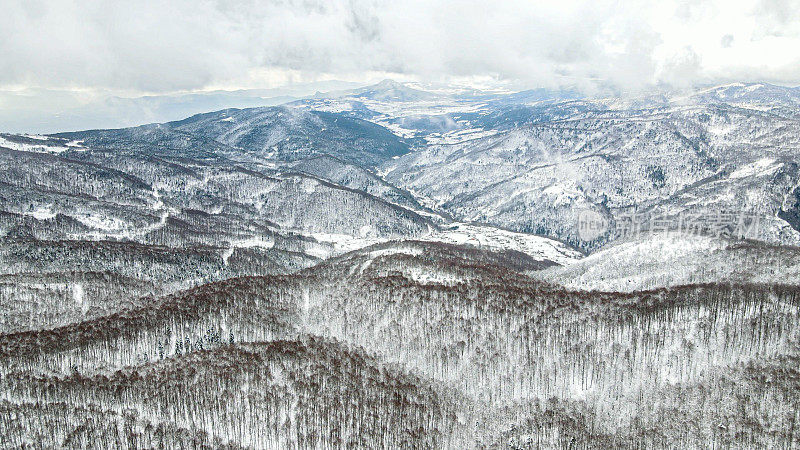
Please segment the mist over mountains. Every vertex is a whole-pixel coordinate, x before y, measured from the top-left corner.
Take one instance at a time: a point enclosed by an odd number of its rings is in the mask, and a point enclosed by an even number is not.
[[[239,108],[279,105],[318,93],[357,87],[357,83],[338,81],[297,83],[289,86],[267,89],[223,89],[153,94],[102,92],[87,92],[80,90],[31,88],[18,90],[0,90],[0,129],[5,132],[26,133],[49,133],[97,128],[116,128],[181,119],[194,114],[234,107]]]
[[[587,96],[568,90],[503,91],[385,81],[366,87],[347,87],[267,106],[239,105],[146,125],[43,134],[0,132],[0,448],[791,448],[800,445],[800,283],[800,88],[744,83],[632,97]],[[185,100],[194,110],[217,100]]]

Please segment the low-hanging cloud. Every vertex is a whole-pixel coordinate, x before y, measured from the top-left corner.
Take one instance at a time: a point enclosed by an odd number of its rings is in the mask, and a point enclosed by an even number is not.
[[[682,85],[733,80],[796,83],[800,80],[800,18],[795,0],[691,1],[528,1],[310,0],[188,0],[127,2],[51,0],[0,0],[0,87],[98,90],[159,93],[215,87],[267,87],[292,81],[310,81],[323,78],[365,79],[378,72],[413,78],[443,80],[452,78],[487,77],[529,86],[587,86],[598,83],[626,90],[658,84]]]

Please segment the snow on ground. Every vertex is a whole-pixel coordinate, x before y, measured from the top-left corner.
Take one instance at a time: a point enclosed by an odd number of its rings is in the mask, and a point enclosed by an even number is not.
[[[387,118],[391,118],[434,115],[481,112],[486,109],[485,104],[468,102],[463,102],[456,100],[423,100],[411,102],[389,102],[367,99],[361,99],[361,102],[369,109],[382,114]]]
[[[36,153],[44,153],[59,154],[68,150],[85,151],[82,140],[75,140],[67,142],[62,145],[62,141],[50,139],[50,137],[38,135],[17,135],[24,138],[38,141],[41,143],[19,142],[15,142],[0,135],[0,147],[3,147],[18,151],[22,151]]]
[[[354,103],[358,103],[370,110],[379,114],[374,117],[365,118],[369,121],[386,128],[398,136],[405,138],[412,138],[418,134],[419,130],[411,128],[406,128],[396,123],[397,119],[404,118],[481,112],[486,110],[486,105],[482,103],[468,102],[453,99],[439,98],[435,100],[423,100],[404,102],[395,102],[362,98],[354,99],[346,97],[342,98],[327,99],[314,103],[309,107],[314,110],[335,113],[349,112],[355,109]],[[474,128],[442,133],[436,133],[425,136],[428,143],[450,144],[495,134],[496,131],[479,128]]]
[[[268,238],[266,239],[262,237],[252,237],[247,239],[239,240],[231,242],[229,248],[224,251],[222,255],[223,263],[227,265],[230,257],[231,257],[237,248],[252,248],[256,247],[268,250],[274,247],[274,240]]]
[[[441,231],[433,230],[429,234],[412,238],[416,240],[430,242],[439,242],[460,245],[467,245],[492,251],[513,250],[527,254],[538,260],[548,260],[564,265],[584,257],[582,253],[558,241],[535,235],[498,229],[493,227],[460,223],[454,223],[444,227]],[[304,253],[323,259],[392,240],[388,238],[368,237],[359,237],[341,234],[319,233],[313,233],[309,235],[319,243],[307,245]],[[388,251],[396,253],[401,250],[393,249]]]
[[[128,228],[127,223],[120,219],[91,213],[75,214],[73,217],[80,222],[90,228],[110,233],[111,234],[118,233]]]
[[[71,287],[73,300],[77,306],[79,306],[83,314],[87,314],[89,307],[89,303],[84,301],[85,299],[85,292],[82,283],[73,283]]]
[[[53,218],[57,215],[52,210],[52,204],[47,206],[37,206],[35,209],[27,211],[22,211],[21,214],[33,217],[37,220],[48,220]]]
[[[541,273],[546,280],[556,282],[572,289],[630,291],[640,289],[646,289],[671,280],[680,280],[695,271],[696,260],[694,256],[718,251],[724,245],[720,240],[699,236],[685,236],[678,233],[672,233],[650,237],[644,240],[636,240],[625,242],[606,248],[570,265],[558,268],[549,269]]]
[[[462,281],[461,277],[449,274],[439,272],[435,272],[416,267],[406,267],[401,269],[404,276],[421,284],[438,284],[451,285],[456,284]]]
[[[737,125],[733,123],[729,124],[721,124],[709,125],[707,128],[708,132],[716,136],[723,136],[737,130]]]
[[[470,128],[453,131],[446,133],[434,133],[430,134],[425,137],[426,142],[430,145],[449,145],[456,144],[475,139],[484,138],[499,134],[499,131],[495,130],[489,130],[481,128]]]
[[[312,233],[308,236],[316,240],[318,244],[307,244],[304,251],[310,255],[322,259],[326,259],[333,256],[336,256],[366,247],[372,245],[388,241],[390,239],[371,237],[357,237],[344,234],[324,233]]]
[[[399,254],[405,254],[413,256],[420,256],[423,254],[423,250],[418,247],[414,247],[410,246],[406,247],[402,246],[394,246],[394,247],[370,251],[368,256],[373,259],[383,256]]]
[[[440,231],[432,230],[430,234],[414,238],[414,240],[426,242],[438,242],[459,245],[464,245],[492,251],[515,250],[529,255],[538,260],[547,260],[562,264],[570,264],[582,258],[583,254],[563,243],[544,237],[498,229],[493,227],[460,223],[452,223]],[[311,236],[324,245],[306,248],[306,253],[324,259],[372,245],[390,241],[386,238],[369,238],[335,234],[316,233]],[[373,250],[365,255],[368,259],[358,266],[352,268],[351,273],[363,273],[378,257],[397,254],[421,255],[423,250],[417,247],[398,244],[388,248]],[[435,274],[421,268],[408,267],[402,270],[405,275],[421,283],[453,283],[459,280],[449,274]]]
[[[752,163],[742,166],[730,174],[730,178],[736,179],[748,177],[769,175],[773,173],[783,165],[781,164],[775,164],[775,159],[771,158],[762,158]]]
[[[554,199],[552,201],[553,206],[564,206],[573,204],[574,202],[582,197],[582,193],[578,187],[574,180],[564,180],[566,181],[557,182],[550,185],[543,190],[542,193]],[[531,192],[536,192],[537,186],[532,189],[523,190],[514,193],[515,196]]]
[[[49,153],[58,154],[70,149],[65,146],[53,146],[44,144],[40,145],[25,143],[13,142],[0,136],[0,147],[5,147],[13,150],[37,153]],[[38,138],[37,138],[32,139],[43,140]],[[29,138],[33,136],[25,136]]]
[[[109,216],[94,212],[81,212],[77,213],[69,212],[61,212],[65,215],[73,218],[92,230],[92,231],[72,236],[77,239],[83,239],[102,240],[106,239],[119,240],[135,240],[165,226],[171,214],[177,212],[166,207],[162,203],[158,209],[161,212],[157,221],[146,226],[140,226],[123,219]],[[53,212],[48,212],[43,210],[38,213],[40,220],[49,218],[49,216],[55,216]]]
[[[161,210],[165,205],[162,199],[162,197],[158,188],[154,187],[152,191],[152,195],[154,196],[154,202],[152,206],[152,209],[157,210]]]
[[[713,237],[671,232],[644,237],[640,239],[622,242],[603,249],[583,259],[561,267],[553,267],[537,273],[538,278],[559,284],[571,289],[627,292],[694,283],[719,282],[773,282],[789,283],[800,278],[800,253],[796,256],[778,252],[767,247],[760,251],[736,250],[733,246],[737,242]]]
[[[455,223],[439,232],[437,232],[421,239],[448,243],[472,245],[479,248],[496,251],[501,250],[513,250],[525,253],[539,260],[549,260],[562,265],[575,261],[583,257],[582,253],[565,244],[555,240],[535,235],[504,230],[488,226],[459,223]]]

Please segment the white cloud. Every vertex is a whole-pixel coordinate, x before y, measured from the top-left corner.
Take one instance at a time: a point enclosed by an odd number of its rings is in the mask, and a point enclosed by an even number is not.
[[[800,80],[800,5],[794,0],[675,1],[605,0],[516,1],[494,2],[471,0],[324,0],[220,1],[205,0],[143,1],[0,0],[0,86],[158,93],[214,87],[272,87],[282,84],[337,78],[368,81],[377,74],[440,80],[452,77],[493,77],[530,86],[587,85],[597,80],[628,90],[659,83],[683,85],[736,79],[796,83]]]

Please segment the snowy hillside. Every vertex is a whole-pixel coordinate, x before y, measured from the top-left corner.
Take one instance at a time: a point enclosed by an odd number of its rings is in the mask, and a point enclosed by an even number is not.
[[[611,245],[585,258],[562,267],[555,267],[533,275],[537,278],[559,284],[572,289],[626,292],[699,283],[775,283],[797,285],[800,281],[800,248],[775,246],[757,242],[668,233],[648,236]]]
[[[168,123],[47,135],[0,133],[0,448],[798,448],[800,272],[800,136],[797,89],[763,84],[735,84],[683,92],[658,92],[633,98],[590,97],[571,90],[508,91],[385,81],[371,86],[317,95],[282,106],[219,110]]]
[[[599,102],[596,110],[577,113],[571,117],[516,127],[496,135],[450,145],[433,145],[384,164],[386,180],[416,193],[455,217],[558,238],[585,249],[593,251],[613,236],[601,236],[597,242],[582,242],[577,234],[576,225],[580,211],[588,209],[603,215],[613,224],[632,209],[672,217],[679,213],[694,213],[706,217],[716,211],[759,216],[764,226],[752,237],[774,243],[799,244],[800,240],[796,227],[797,150],[800,146],[800,129],[794,120],[758,111],[719,105],[661,106],[643,110],[601,110]]]

